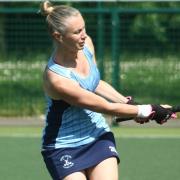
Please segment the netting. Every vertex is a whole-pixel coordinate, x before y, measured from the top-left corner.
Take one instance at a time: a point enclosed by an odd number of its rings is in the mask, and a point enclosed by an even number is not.
[[[180,78],[178,74],[179,70],[180,34],[180,9],[168,9],[164,8],[160,9],[146,9],[114,8],[80,8],[86,22],[87,33],[92,37],[96,50],[98,64],[103,78],[125,94],[137,96],[140,100],[144,99],[148,101],[155,97],[156,100],[167,100],[174,104],[179,97],[179,91],[175,91],[179,86],[179,82]],[[52,42],[45,23],[45,18],[37,13],[38,8],[27,8],[23,6],[22,8],[0,8],[0,51],[2,55],[0,59],[1,66],[0,79],[0,98],[1,100],[0,115],[31,115],[43,113],[44,108],[44,97],[42,89],[42,71],[52,50]],[[150,89],[153,85],[153,90]]]

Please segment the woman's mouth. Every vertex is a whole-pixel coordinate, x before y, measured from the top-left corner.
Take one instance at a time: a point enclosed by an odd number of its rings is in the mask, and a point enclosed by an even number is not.
[[[80,44],[79,42],[80,46],[84,46],[85,42],[80,42]]]

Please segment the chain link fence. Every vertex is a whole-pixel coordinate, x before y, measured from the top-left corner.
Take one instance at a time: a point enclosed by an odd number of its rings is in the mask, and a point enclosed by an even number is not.
[[[167,101],[171,103],[177,103],[177,100],[180,96],[178,91],[180,79],[179,75],[180,65],[179,59],[180,45],[180,8],[159,8],[155,9],[129,8],[114,7],[108,8],[99,6],[92,8],[79,7],[86,21],[87,32],[92,38],[96,49],[97,61],[101,72],[102,78],[106,80],[123,93],[123,94],[136,96],[139,101],[152,101],[159,97],[161,101]],[[46,27],[45,20],[38,12],[38,7],[26,7],[24,3],[22,7],[14,7],[0,6],[0,51],[1,55],[0,62],[0,97],[1,101],[0,110],[0,116],[31,116],[40,114],[44,112],[44,98],[41,80],[43,70],[52,50],[52,43]]]

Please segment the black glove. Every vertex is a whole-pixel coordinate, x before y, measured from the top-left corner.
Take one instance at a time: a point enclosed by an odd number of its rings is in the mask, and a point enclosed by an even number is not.
[[[152,115],[151,120],[155,120],[158,124],[162,124],[168,120],[168,119],[172,117],[170,116],[174,113],[169,109],[163,108],[162,106],[158,105],[150,105],[152,106],[152,110],[154,113]]]
[[[134,105],[138,105],[140,103],[135,102],[133,98],[130,96],[125,97],[128,99],[128,100],[127,104]]]

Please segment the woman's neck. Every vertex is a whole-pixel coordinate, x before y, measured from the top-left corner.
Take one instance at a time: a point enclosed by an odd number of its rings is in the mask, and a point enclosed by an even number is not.
[[[56,63],[66,67],[72,67],[72,68],[76,66],[76,62],[78,55],[78,51],[74,52],[75,51],[67,51],[67,48],[66,50],[62,48],[58,47],[55,51],[55,55],[54,60]]]

